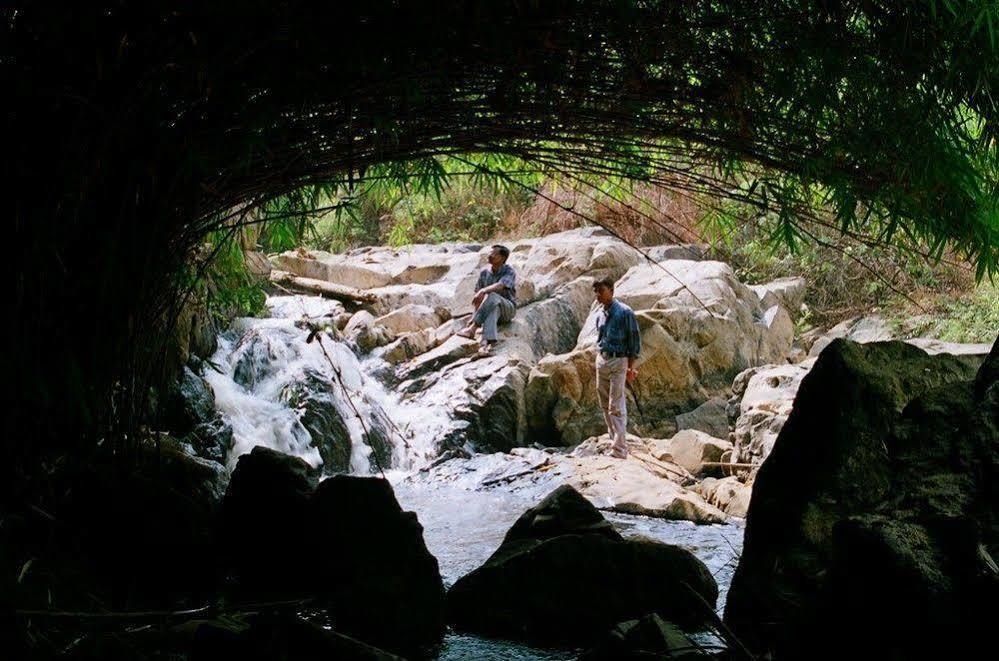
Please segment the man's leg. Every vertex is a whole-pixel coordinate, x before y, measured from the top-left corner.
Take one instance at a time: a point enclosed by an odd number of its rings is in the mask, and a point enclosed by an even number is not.
[[[499,324],[506,324],[513,320],[516,313],[516,307],[514,303],[504,296],[500,296],[500,302],[499,307],[500,311],[499,320]]]
[[[596,378],[597,400],[604,418],[608,430],[608,434],[613,444],[615,438],[615,428],[609,412],[611,385],[611,372],[610,361],[606,360],[598,353],[596,360]]]
[[[474,316],[474,322],[483,329],[483,342],[494,342],[498,340],[497,328],[500,312],[499,306],[502,298],[499,294],[492,292],[487,295],[478,308]]]
[[[624,458],[628,455],[626,427],[627,423],[626,394],[627,358],[613,358],[609,361],[613,366],[610,372],[609,397],[609,418],[613,427],[612,439],[614,443],[612,451],[613,456]]]

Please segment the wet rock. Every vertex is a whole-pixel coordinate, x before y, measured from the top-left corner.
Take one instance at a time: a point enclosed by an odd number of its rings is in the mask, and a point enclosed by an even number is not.
[[[663,459],[674,462],[693,474],[699,474],[703,469],[703,462],[720,462],[724,454],[732,451],[732,444],[699,431],[688,429],[679,432],[669,439],[656,445],[656,450],[653,454],[659,459]]]
[[[384,479],[338,475],[322,481],[310,504],[311,520],[316,525],[316,549],[322,549],[321,560],[310,567],[314,582],[330,611],[336,630],[364,641],[399,652],[438,642],[444,631],[444,589],[436,559],[427,550],[416,514],[401,509],[388,482]]]
[[[638,619],[619,623],[593,648],[580,656],[580,661],[635,661],[651,659],[671,659],[684,660],[716,658],[704,651],[677,626],[655,614],[651,614]]]
[[[276,372],[279,365],[295,352],[290,346],[294,336],[290,333],[267,328],[257,328],[246,331],[233,351],[233,380],[242,387],[251,390]]]
[[[259,446],[239,458],[222,504],[220,520],[220,540],[224,561],[238,577],[237,589],[246,596],[255,598],[299,596],[311,594],[313,569],[310,563],[298,558],[303,549],[309,548],[309,532],[317,523],[310,519],[307,510],[311,494],[317,483],[317,472],[301,459]]]
[[[723,478],[706,478],[694,488],[708,502],[731,516],[744,518],[747,514],[751,497],[751,487],[746,485],[737,476],[730,476]]]
[[[862,345],[837,339],[826,348],[802,382],[793,409],[755,481],[742,557],[730,591],[725,617],[730,627],[753,651],[790,659],[804,655],[839,659],[861,649],[873,656],[900,658],[961,654],[978,645],[974,636],[912,636],[911,631],[974,631],[990,625],[979,604],[997,598],[996,571],[986,558],[997,545],[995,522],[999,407],[995,399],[977,397],[973,379],[979,359],[972,356],[930,355],[901,341]]]
[[[458,580],[448,593],[448,613],[451,623],[458,630],[552,644],[575,646],[589,644],[617,622],[656,612],[688,628],[696,628],[705,622],[705,607],[691,590],[712,605],[717,597],[717,587],[706,567],[694,555],[680,548],[643,539],[617,540],[603,527],[592,525],[600,513],[579,511],[578,501],[574,502],[575,512],[548,525],[539,525],[537,510],[526,513],[527,521],[519,527],[482,566]],[[555,502],[569,501],[564,491]],[[565,527],[573,532],[560,534]],[[552,509],[548,503],[541,510]]]
[[[676,416],[676,426],[679,431],[690,429],[699,431],[719,439],[727,439],[729,431],[726,400],[720,397],[712,397],[693,410]]]
[[[318,659],[338,659],[362,661],[394,661],[402,658],[385,651],[291,615],[250,614],[242,617],[188,622],[173,628],[173,634],[189,641],[190,661],[217,661],[221,659],[237,659],[249,661],[280,659],[287,661],[312,661]]]
[[[168,390],[163,404],[162,419],[166,429],[175,434],[182,435],[189,433],[199,424],[215,418],[215,402],[213,393],[209,385],[186,364],[182,370],[179,379]]]
[[[182,493],[190,496],[205,509],[212,512],[220,505],[229,483],[229,474],[221,462],[195,455],[188,452],[184,442],[162,434],[156,439],[148,439],[143,442],[142,449],[145,456],[143,471],[147,476],[160,479]]]
[[[437,345],[437,329],[425,329],[420,331],[405,334],[386,346],[380,356],[391,365],[398,365],[426,352]]]
[[[220,414],[216,414],[212,420],[197,425],[190,433],[183,437],[182,441],[191,447],[195,455],[224,465],[226,457],[232,446],[233,438],[233,430],[231,426]]]
[[[377,348],[386,345],[394,339],[395,335],[387,328],[376,323],[375,317],[364,309],[355,313],[346,324],[342,332],[344,337],[351,342],[363,353],[368,353]]]
[[[351,465],[352,443],[350,433],[340,409],[341,406],[335,394],[335,385],[323,375],[308,371],[302,379],[291,383],[282,390],[279,400],[298,411],[300,422],[310,434],[313,446],[318,450],[322,458],[324,470],[328,472],[349,472]]]
[[[478,349],[478,343],[474,340],[464,338],[457,336],[452,336],[441,345],[423,354],[406,365],[401,378],[406,379],[414,379],[433,372],[438,372],[449,365],[463,358],[473,355]]]
[[[525,440],[524,396],[529,370],[526,364],[518,360],[508,361],[504,355],[475,361],[464,369],[466,378],[470,384],[468,388],[469,401],[457,415],[468,423],[464,430],[465,438],[474,450],[480,452],[504,452],[523,445]]]

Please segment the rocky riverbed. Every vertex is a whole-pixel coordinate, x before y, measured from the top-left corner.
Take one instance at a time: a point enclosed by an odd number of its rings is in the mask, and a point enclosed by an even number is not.
[[[826,332],[795,337],[794,322],[803,306],[804,282],[795,278],[760,284],[741,283],[726,264],[704,258],[704,248],[693,245],[632,248],[597,230],[578,230],[509,244],[518,274],[518,313],[491,357],[475,357],[476,343],[454,335],[466,321],[476,272],[484,266],[488,247],[463,244],[361,249],[342,255],[297,250],[271,258],[279,288],[269,299],[266,318],[237,320],[219,339],[211,360],[191,359],[173,399],[179,447],[203,467],[207,492],[221,497],[233,469],[257,446],[296,457],[311,480],[338,474],[387,475],[402,506],[417,513],[428,550],[436,558],[446,587],[487,563],[513,521],[553,491],[570,487],[600,510],[625,537],[645,536],[692,551],[717,582],[719,612],[725,602],[755,484],[794,409],[796,395],[826,349],[837,341],[880,342],[896,334],[879,318],[852,319]],[[618,280],[617,295],[637,311],[644,347],[630,410],[629,459],[610,459],[594,394],[593,279],[609,275]],[[517,638],[512,631],[482,631],[469,619],[470,632],[448,634],[441,658],[564,658],[563,653],[480,638],[479,633]],[[974,366],[989,352],[989,345],[955,345],[909,337],[915,355],[955,354]],[[496,571],[525,571],[511,559],[493,560]],[[473,591],[500,589],[484,577]],[[296,293],[301,288],[325,292],[326,297]],[[661,634],[665,625],[645,623]],[[539,643],[535,631],[526,642]]]

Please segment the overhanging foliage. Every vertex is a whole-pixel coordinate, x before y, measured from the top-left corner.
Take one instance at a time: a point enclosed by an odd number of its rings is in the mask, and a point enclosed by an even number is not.
[[[260,205],[332,178],[361,177],[381,163],[428,163],[431,155],[504,155],[557,172],[657,180],[674,190],[745,202],[778,217],[777,235],[787,242],[809,237],[807,222],[827,222],[815,209],[825,206],[844,230],[888,240],[901,234],[967,254],[983,275],[999,269],[999,160],[996,149],[999,9],[994,1],[710,1],[706,0],[437,3],[370,0],[360,3],[255,2],[223,3],[113,2],[104,7],[49,8],[45,2],[5,12],[0,58],[4,87],[13,94],[4,114],[4,142],[13,191],[17,373],[27,375],[16,429],[51,425],[59,434],[113,421],[130,430],[143,408],[118,402],[146,389],[151,362],[137,347],[156,353],[152,321],[173,315],[181,266],[207,234],[243,221]]]

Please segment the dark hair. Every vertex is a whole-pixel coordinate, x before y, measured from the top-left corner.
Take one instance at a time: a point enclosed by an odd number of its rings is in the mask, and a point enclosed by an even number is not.
[[[510,254],[510,250],[506,246],[497,244],[497,245],[492,246],[492,250],[497,251],[503,258],[505,262],[508,259]]]
[[[596,289],[599,287],[604,286],[613,291],[614,290],[615,282],[610,276],[597,279],[593,283],[593,288]]]

